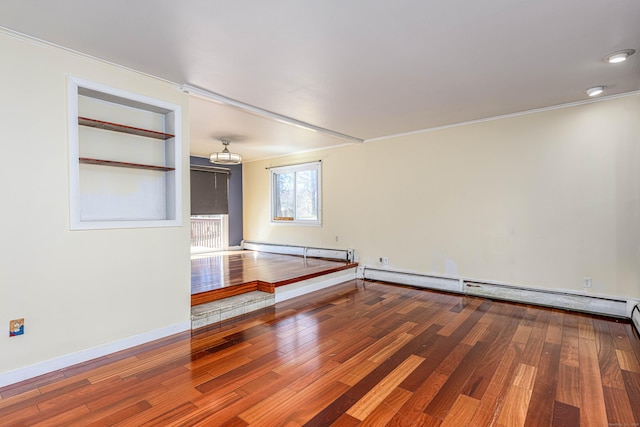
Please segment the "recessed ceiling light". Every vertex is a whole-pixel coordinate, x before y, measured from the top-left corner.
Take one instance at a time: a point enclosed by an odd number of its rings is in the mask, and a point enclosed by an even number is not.
[[[623,62],[627,60],[629,56],[633,55],[636,51],[632,49],[626,49],[624,50],[618,51],[611,54],[607,56],[603,59],[605,62],[612,63],[618,63]]]
[[[605,86],[595,86],[597,87],[593,87],[586,90],[587,95],[591,97],[594,97],[599,95],[602,94],[605,88]]]

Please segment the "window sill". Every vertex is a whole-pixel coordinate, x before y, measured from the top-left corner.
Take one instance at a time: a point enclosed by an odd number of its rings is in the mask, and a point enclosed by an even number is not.
[[[312,222],[292,221],[277,221],[271,220],[270,224],[276,226],[292,226],[313,227],[322,227],[321,223]]]

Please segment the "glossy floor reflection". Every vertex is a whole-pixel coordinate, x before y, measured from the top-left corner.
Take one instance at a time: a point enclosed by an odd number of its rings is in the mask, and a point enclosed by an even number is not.
[[[640,339],[629,322],[590,315],[358,280],[352,281],[280,303],[260,314],[183,333],[0,389],[0,418],[2,426],[62,425],[67,426],[107,425],[126,426],[156,425],[169,426],[387,426],[574,426],[639,425],[640,416]]]

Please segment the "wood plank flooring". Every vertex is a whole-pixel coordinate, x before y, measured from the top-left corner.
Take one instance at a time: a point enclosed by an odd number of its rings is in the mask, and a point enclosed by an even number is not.
[[[630,324],[623,321],[557,310],[428,291],[366,281],[353,281],[278,304],[256,315],[164,339],[0,389],[0,426],[249,426],[581,426],[640,426],[640,339]]]
[[[257,290],[273,293],[275,288],[281,286],[347,269],[356,267],[358,263],[349,263],[325,259],[309,258],[252,251],[244,251],[222,252],[210,254],[193,256],[191,262],[191,302],[192,306]]]

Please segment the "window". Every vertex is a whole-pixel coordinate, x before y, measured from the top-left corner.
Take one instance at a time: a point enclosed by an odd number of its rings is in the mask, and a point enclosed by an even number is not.
[[[192,166],[190,172],[191,184],[191,215],[217,215],[228,214],[228,181],[229,171],[222,169],[198,166]]]
[[[316,225],[321,225],[321,162],[314,162],[299,165],[271,168],[271,190],[272,200],[271,220],[275,223],[286,223]]]

